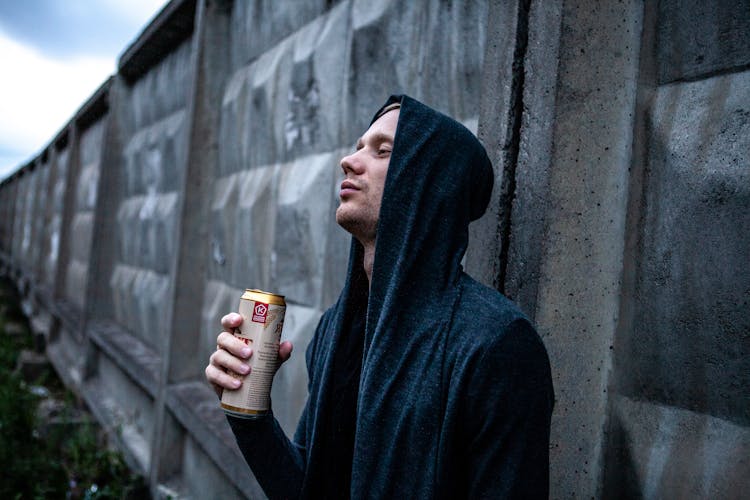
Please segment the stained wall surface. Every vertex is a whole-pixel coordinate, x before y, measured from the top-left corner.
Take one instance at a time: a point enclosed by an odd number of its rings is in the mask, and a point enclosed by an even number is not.
[[[720,1],[710,7],[702,2],[661,2],[656,13],[653,63],[656,85],[643,105],[644,130],[640,180],[631,224],[633,261],[625,281],[633,296],[623,307],[621,331],[615,342],[615,373],[611,440],[616,443],[609,466],[629,473],[631,482],[610,470],[612,490],[632,491],[636,483],[647,498],[669,491],[673,496],[731,498],[746,488],[750,448],[750,308],[750,274],[741,261],[750,251],[750,158],[750,71],[750,6]]]
[[[263,498],[263,492],[242,458],[203,371],[215,344],[221,316],[235,309],[244,288],[261,288],[284,294],[288,304],[284,335],[295,344],[295,354],[278,372],[273,387],[274,414],[291,436],[307,395],[304,352],[321,314],[338,297],[348,258],[349,236],[334,223],[341,157],[348,153],[388,94],[404,92],[458,119],[478,134],[495,166],[496,179],[489,212],[472,227],[466,267],[471,274],[517,301],[536,324],[550,355],[556,393],[550,454],[550,497],[730,498],[750,487],[749,341],[750,167],[750,2],[602,1],[488,1],[476,2],[356,0],[296,2],[172,0],[121,56],[116,74],[95,93],[43,151],[0,184],[0,269],[18,282],[53,363],[65,382],[81,395],[156,497]]]
[[[91,251],[92,236],[94,220],[94,212],[96,205],[101,164],[101,154],[103,146],[103,132],[106,121],[101,119],[82,131],[80,138],[79,166],[75,171],[72,181],[73,200],[70,235],[63,244],[69,246],[69,257],[64,273],[63,297],[79,310],[84,308],[86,288]]]
[[[42,242],[39,258],[41,282],[51,291],[55,285],[55,281],[59,257],[62,217],[67,186],[67,174],[70,156],[68,148],[61,148],[57,152],[52,165],[49,181],[48,198],[48,203],[44,220]]]

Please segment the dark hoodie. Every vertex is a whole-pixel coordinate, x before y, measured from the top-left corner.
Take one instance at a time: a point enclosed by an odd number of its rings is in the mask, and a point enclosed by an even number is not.
[[[310,393],[293,442],[288,440],[273,417],[253,421],[229,418],[243,454],[268,496],[272,498],[526,498],[548,497],[548,445],[553,396],[549,364],[545,348],[530,323],[512,302],[464,274],[460,263],[468,242],[468,225],[485,211],[493,183],[492,165],[478,139],[461,124],[406,96],[392,96],[384,106],[400,101],[401,110],[387,174],[377,230],[377,241],[370,289],[363,267],[363,247],[353,238],[346,282],[338,301],[322,317],[306,353]]]

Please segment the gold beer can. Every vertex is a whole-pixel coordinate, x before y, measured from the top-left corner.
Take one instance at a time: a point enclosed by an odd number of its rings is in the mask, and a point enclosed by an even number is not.
[[[244,381],[238,390],[224,390],[222,394],[221,405],[225,412],[234,416],[245,418],[256,418],[270,413],[270,394],[273,377],[278,367],[278,352],[286,307],[284,296],[253,289],[247,289],[241,298],[238,311],[243,319],[241,326],[235,329],[234,335],[252,348],[253,353],[250,359],[250,372],[245,376],[229,371],[230,375]]]

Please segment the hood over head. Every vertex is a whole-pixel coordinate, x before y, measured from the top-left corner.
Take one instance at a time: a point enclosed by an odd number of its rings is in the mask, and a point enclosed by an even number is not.
[[[411,296],[418,303],[429,304],[446,294],[461,272],[461,263],[468,241],[468,224],[483,214],[488,204],[493,184],[493,168],[484,148],[474,134],[458,122],[407,96],[394,94],[375,114],[371,123],[377,119],[383,109],[394,103],[400,103],[400,114],[386,179],[377,229],[377,238],[367,316],[366,347],[376,331],[383,323],[382,313],[405,306]],[[362,246],[353,239],[348,281],[362,271]]]

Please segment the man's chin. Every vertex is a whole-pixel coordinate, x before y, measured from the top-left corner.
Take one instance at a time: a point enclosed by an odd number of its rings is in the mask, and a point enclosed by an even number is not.
[[[352,215],[345,207],[339,206],[336,212],[336,221],[339,226],[351,233],[353,228],[354,230],[357,226],[357,218]]]
[[[361,241],[372,233],[373,237],[377,223],[368,223],[361,215],[347,209],[342,205],[336,210],[336,221],[338,225]]]

